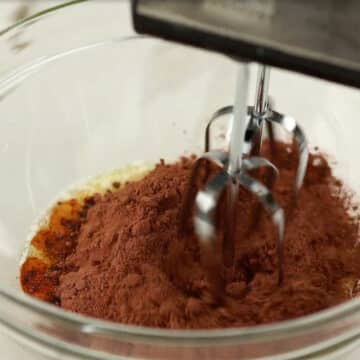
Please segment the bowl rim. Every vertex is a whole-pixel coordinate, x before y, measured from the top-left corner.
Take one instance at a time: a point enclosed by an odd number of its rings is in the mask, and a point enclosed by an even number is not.
[[[84,333],[89,334],[102,334],[115,337],[125,335],[142,336],[170,341],[179,340],[191,340],[232,339],[244,342],[249,341],[272,340],[299,335],[310,330],[314,332],[333,323],[349,318],[360,311],[360,297],[309,315],[294,319],[270,324],[233,328],[228,328],[204,330],[183,330],[165,329],[125,324],[102,320],[68,311],[34,298],[18,290],[12,289],[0,284],[0,296],[11,302],[37,314],[45,316],[50,320],[56,320],[66,322],[67,326],[72,325]],[[72,0],[46,9],[36,13],[13,24],[0,31],[0,42],[4,35],[21,27],[29,25],[33,22],[53,12],[65,10],[72,6],[91,1],[93,0]],[[138,38],[148,38],[143,36],[127,36],[127,40]],[[350,329],[352,336],[354,336],[354,329]],[[356,332],[360,334],[360,327]]]

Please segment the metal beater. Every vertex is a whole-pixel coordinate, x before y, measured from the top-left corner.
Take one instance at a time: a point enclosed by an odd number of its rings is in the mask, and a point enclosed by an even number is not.
[[[331,0],[308,2],[301,0],[183,0],[134,0],[132,4],[133,20],[136,31],[216,51],[230,56],[241,63],[252,61],[297,71],[360,88],[360,48],[355,29],[358,22],[360,3],[356,0],[348,0],[345,6]],[[239,76],[234,106],[227,106],[218,110],[211,118],[207,126],[205,137],[205,153],[195,162],[190,183],[190,189],[185,202],[183,223],[194,208],[194,228],[211,267],[216,267],[221,252],[221,261],[231,266],[234,253],[233,229],[236,218],[236,206],[240,185],[257,197],[262,206],[270,215],[276,230],[279,273],[279,285],[283,280],[283,257],[285,218],[284,211],[275,200],[272,193],[272,184],[279,171],[269,160],[259,156],[265,128],[267,126],[270,145],[274,144],[273,127],[276,123],[287,131],[297,143],[299,160],[294,187],[295,196],[301,187],[305,176],[309,154],[305,135],[292,117],[274,111],[270,106],[268,94],[270,68],[260,64],[254,106],[246,107],[244,94],[248,93],[248,65],[239,65]],[[212,126],[221,116],[232,114],[229,149],[224,150],[210,148],[210,135]],[[216,164],[221,170],[199,190],[195,186],[199,174],[206,164]],[[225,197],[224,236],[221,250],[218,236],[217,211],[220,200]],[[250,170],[266,167],[270,174],[270,181],[262,182],[249,175]]]
[[[235,209],[238,196],[238,186],[242,186],[252,193],[259,201],[271,217],[276,231],[278,264],[278,280],[281,285],[283,278],[283,257],[285,218],[284,211],[274,199],[271,189],[261,182],[248,174],[249,171],[262,167],[268,167],[274,179],[278,174],[278,169],[268,160],[259,156],[265,124],[270,124],[271,129],[274,123],[279,125],[289,132],[298,144],[299,161],[294,188],[295,195],[302,185],[306,171],[309,154],[305,135],[293,118],[273,111],[269,106],[268,91],[270,70],[265,66],[259,66],[255,101],[255,105],[246,107],[244,94],[247,94],[248,78],[245,67],[239,71],[238,88],[236,92],[236,106],[227,106],[217,111],[211,118],[206,128],[205,145],[205,152],[195,163],[191,177],[189,193],[185,201],[183,222],[191,212],[195,204],[194,221],[194,228],[201,244],[207,253],[208,261],[215,262],[210,257],[216,258],[218,250],[218,233],[216,216],[219,200],[226,191],[227,197],[225,223],[225,230],[222,253],[225,264],[231,266],[233,261],[234,249],[233,229],[236,218],[236,213]],[[233,114],[229,150],[210,150],[210,133],[211,127],[216,120],[227,114]],[[220,167],[221,171],[200,190],[194,194],[194,188],[201,166],[206,162],[212,162]],[[270,141],[274,141],[271,134]]]

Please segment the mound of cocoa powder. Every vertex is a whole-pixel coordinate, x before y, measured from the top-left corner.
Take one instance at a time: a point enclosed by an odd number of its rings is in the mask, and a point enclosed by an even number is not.
[[[66,309],[99,318],[125,323],[170,328],[218,328],[260,324],[284,320],[313,313],[337,304],[356,296],[360,274],[360,249],[357,245],[359,220],[349,215],[350,200],[340,181],[333,176],[326,158],[320,154],[311,154],[306,178],[295,208],[289,208],[293,198],[294,181],[297,158],[295,148],[278,142],[276,155],[272,159],[281,172],[275,187],[275,199],[286,208],[287,220],[285,245],[284,284],[278,287],[277,260],[273,225],[265,213],[254,230],[249,229],[257,203],[245,190],[241,189],[237,205],[239,214],[235,229],[236,250],[234,268],[220,268],[225,290],[221,301],[215,301],[211,295],[208,275],[200,260],[201,254],[196,238],[191,231],[184,234],[178,231],[179,218],[194,158],[184,158],[175,164],[166,164],[162,161],[142,180],[126,184],[118,191],[95,196],[82,221],[72,253],[59,263],[52,275],[56,277],[56,294],[60,306]],[[265,156],[271,158],[265,145]]]

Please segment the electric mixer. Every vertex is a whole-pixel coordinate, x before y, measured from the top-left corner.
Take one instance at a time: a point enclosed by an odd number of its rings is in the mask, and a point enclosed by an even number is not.
[[[185,202],[181,224],[184,229],[187,217],[194,211],[194,228],[206,257],[214,282],[218,283],[216,266],[219,260],[229,266],[233,264],[234,244],[232,237],[234,224],[237,216],[235,203],[238,197],[239,186],[244,187],[256,197],[271,217],[276,231],[278,264],[278,284],[283,282],[283,255],[285,223],[285,212],[275,200],[271,190],[278,171],[270,161],[260,156],[266,126],[270,147],[275,150],[274,124],[278,124],[288,132],[297,143],[299,159],[294,188],[294,203],[305,176],[309,154],[306,136],[293,118],[275,111],[271,108],[268,94],[270,70],[269,65],[302,72],[322,78],[358,87],[360,83],[360,62],[359,45],[354,32],[357,21],[357,11],[360,7],[358,2],[351,1],[341,4],[328,0],[313,3],[301,1],[271,0],[253,1],[213,0],[181,1],[138,0],[133,2],[133,17],[136,30],[172,40],[213,50],[229,55],[240,62],[234,105],[221,108],[212,116],[207,126],[205,136],[205,152],[196,162],[193,169],[188,193]],[[210,138],[212,124],[224,115],[232,115],[228,150],[211,149]],[[259,65],[254,106],[247,107],[246,100],[248,92],[249,72],[247,64],[251,60],[267,65]],[[197,188],[196,183],[202,169],[206,169],[210,162],[217,164],[220,169],[216,176],[207,181],[203,188]],[[251,176],[248,172],[261,167],[269,168],[267,179],[262,182]],[[226,205],[220,221],[217,214],[220,202],[224,196]],[[224,224],[222,241],[220,241],[219,230],[220,223]],[[259,219],[259,207],[255,212],[255,226]]]

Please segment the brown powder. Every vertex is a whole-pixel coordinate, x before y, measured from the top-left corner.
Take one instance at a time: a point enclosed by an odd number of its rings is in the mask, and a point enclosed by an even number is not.
[[[280,177],[275,187],[275,197],[288,211],[285,252],[285,279],[282,287],[277,286],[277,260],[273,225],[264,213],[255,230],[250,231],[257,202],[244,190],[240,191],[237,207],[239,215],[235,231],[236,247],[234,268],[219,268],[224,284],[224,293],[221,302],[214,301],[206,270],[200,261],[200,250],[195,237],[191,232],[181,235],[178,230],[179,220],[193,159],[184,159],[170,166],[162,162],[142,180],[127,184],[118,191],[96,196],[80,217],[74,242],[75,228],[72,224],[72,253],[48,268],[45,276],[53,284],[52,295],[46,297],[66,309],[95,317],[124,323],[171,328],[218,328],[260,324],[284,320],[312,313],[340,303],[356,295],[360,273],[360,250],[356,246],[358,239],[358,221],[349,215],[349,197],[345,195],[341,183],[333,177],[326,159],[321,155],[311,155],[305,183],[300,192],[296,208],[291,210],[287,206],[292,200],[297,157],[292,146],[277,143],[278,151],[274,162],[280,170]],[[269,158],[266,146],[264,151]]]

